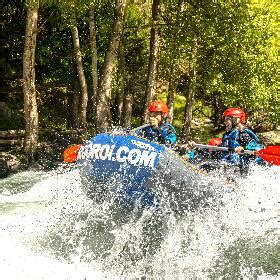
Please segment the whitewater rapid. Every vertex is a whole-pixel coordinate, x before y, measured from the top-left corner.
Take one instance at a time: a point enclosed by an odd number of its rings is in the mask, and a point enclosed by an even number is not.
[[[82,190],[78,169],[68,169],[63,165],[56,170],[47,172],[25,171],[0,181],[0,263],[1,279],[113,279],[138,278],[142,277],[168,279],[278,279],[280,265],[279,224],[280,168],[275,166],[268,168],[254,166],[246,179],[238,179],[234,191],[224,193],[220,204],[204,208],[178,216],[167,208],[159,209],[146,209],[140,214],[123,212],[106,201],[101,205],[95,204],[85,196]]]

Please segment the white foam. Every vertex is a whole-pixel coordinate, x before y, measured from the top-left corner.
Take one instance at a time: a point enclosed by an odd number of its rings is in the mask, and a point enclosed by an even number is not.
[[[159,221],[153,222],[155,214],[147,209],[141,217],[128,218],[126,222],[117,222],[111,212],[110,205],[106,204],[99,206],[93,204],[82,192],[78,171],[34,173],[28,172],[16,175],[1,182],[7,190],[0,197],[0,270],[5,279],[103,279],[107,277],[114,279],[126,277],[140,277],[145,275],[149,278],[158,276],[167,279],[207,278],[209,272],[225,250],[239,239],[265,238],[268,243],[276,244],[279,231],[279,203],[280,191],[279,187],[280,177],[280,167],[273,167],[267,170],[257,166],[251,169],[250,176],[242,180],[238,179],[238,186],[234,192],[226,192],[223,197],[223,205],[202,209],[193,213],[187,213],[185,217],[178,218],[167,210],[163,208],[163,214]],[[65,259],[61,252],[52,252],[48,243],[45,249],[41,243],[48,237],[52,243],[53,235],[60,238],[61,246],[66,244],[72,250]],[[9,180],[19,181],[29,177],[32,187],[27,191],[11,195],[8,191]],[[97,248],[100,242],[112,242],[99,258],[87,242],[92,238],[96,241]],[[162,238],[152,253],[143,253],[143,246],[152,246],[156,238]],[[251,271],[247,269],[245,260],[244,266],[239,268],[241,272],[249,276]],[[264,279],[266,273],[259,275],[259,279]],[[150,230],[149,238],[143,233]],[[91,232],[89,227],[96,227],[95,231]]]

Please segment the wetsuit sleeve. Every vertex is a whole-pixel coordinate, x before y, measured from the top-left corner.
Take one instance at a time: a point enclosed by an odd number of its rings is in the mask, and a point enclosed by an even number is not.
[[[176,134],[174,132],[170,132],[166,137],[166,139],[165,137],[166,141],[172,144],[175,144],[177,139]]]
[[[161,142],[165,144],[175,144],[177,139],[176,133],[174,127],[173,127],[170,125],[165,125],[165,126],[160,128],[159,131],[159,138],[160,142]]]
[[[144,129],[139,129],[141,130],[135,130],[137,131],[133,132],[133,134],[140,137],[144,137],[145,132]]]
[[[247,149],[254,150],[260,149],[263,148],[263,145],[261,144],[259,139],[254,132],[249,129],[246,128],[245,130],[240,133],[240,142],[243,147]]]

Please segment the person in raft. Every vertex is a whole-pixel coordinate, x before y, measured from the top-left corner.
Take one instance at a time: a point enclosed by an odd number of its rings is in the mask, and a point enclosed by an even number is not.
[[[220,159],[221,155],[221,152],[219,151],[214,150],[210,148],[206,149],[207,150],[202,149],[198,149],[196,150],[192,147],[194,147],[196,143],[193,141],[192,141],[187,144],[182,146],[188,149],[186,151],[187,159],[191,162],[196,163],[201,161],[205,161],[206,159],[211,160],[216,160]],[[212,146],[221,146],[222,142],[222,139],[220,138],[213,138],[208,141],[207,145]]]
[[[214,143],[214,145],[230,148],[234,152],[223,152],[219,154],[219,159],[229,164],[239,166],[241,174],[246,174],[248,170],[248,165],[250,161],[255,156],[244,155],[244,150],[259,150],[264,147],[261,143],[259,139],[253,131],[245,126],[246,120],[246,114],[242,109],[238,108],[227,108],[223,113],[226,132],[224,133],[220,144],[218,145]],[[256,157],[255,162],[259,164],[263,163],[262,158]],[[193,143],[189,144],[193,146]]]
[[[148,108],[149,115],[149,123],[150,125],[144,128],[137,132],[137,135],[157,143],[171,146],[176,143],[177,138],[175,128],[168,122],[169,112],[167,105],[159,101],[155,101],[150,104]]]
[[[214,170],[218,168],[218,163],[220,159],[221,155],[221,151],[217,151],[210,148],[208,149],[193,149],[195,142],[192,141],[187,144],[182,146],[186,149],[184,154],[183,156],[181,152],[181,155],[185,161],[186,160],[194,164],[199,165],[199,169],[200,168],[208,172]],[[208,141],[207,145],[214,146],[221,146],[222,142],[222,138],[213,138]]]

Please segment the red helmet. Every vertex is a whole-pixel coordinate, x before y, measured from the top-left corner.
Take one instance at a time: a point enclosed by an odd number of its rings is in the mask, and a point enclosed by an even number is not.
[[[222,143],[222,139],[220,138],[213,138],[208,141],[208,145],[213,146],[220,146]]]
[[[244,124],[246,120],[246,115],[244,111],[239,108],[229,108],[224,111],[223,116],[227,117],[238,118],[240,119],[240,122]]]
[[[150,112],[159,112],[163,113],[165,117],[167,117],[169,113],[169,110],[166,104],[163,103],[158,101],[155,101],[153,102],[149,105],[148,110]]]

